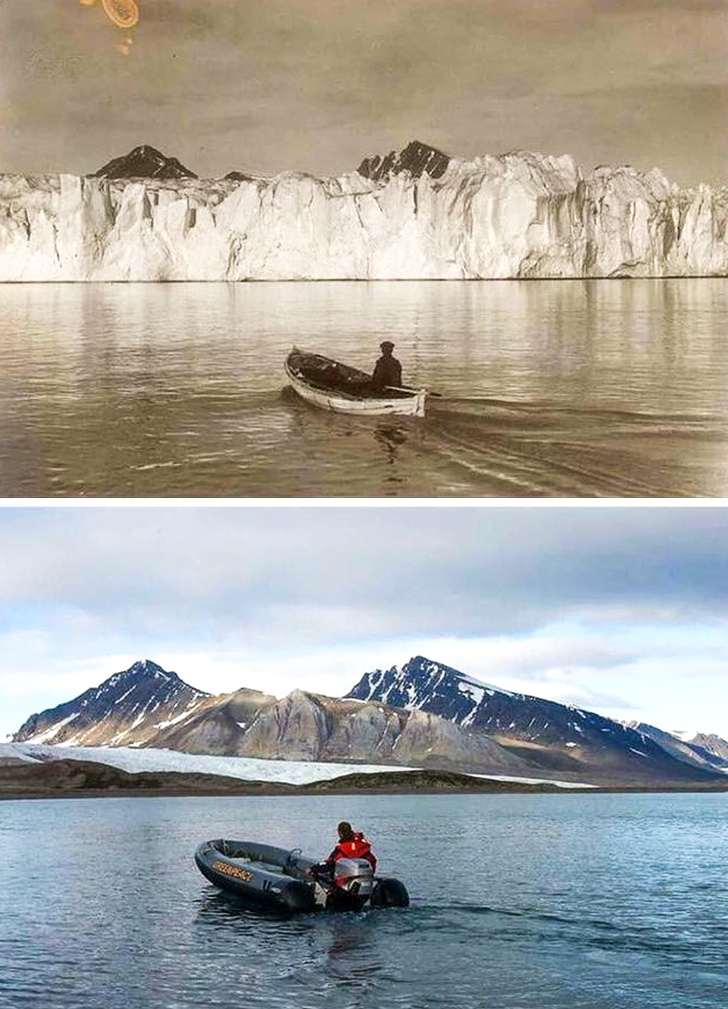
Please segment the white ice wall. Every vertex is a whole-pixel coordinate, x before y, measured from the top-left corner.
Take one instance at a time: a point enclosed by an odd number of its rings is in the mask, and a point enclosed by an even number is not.
[[[728,191],[700,187],[682,192],[657,170],[643,175],[630,168],[599,168],[585,178],[572,158],[517,153],[465,162],[453,160],[440,179],[398,174],[383,182],[373,182],[353,173],[329,180],[288,173],[273,178],[239,182],[192,180],[110,180],[63,175],[38,177],[0,176],[0,281],[366,279],[425,279],[728,275]]]

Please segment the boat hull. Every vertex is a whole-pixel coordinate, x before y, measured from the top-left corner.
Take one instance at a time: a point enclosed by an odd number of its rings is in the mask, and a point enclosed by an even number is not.
[[[301,398],[322,409],[362,416],[378,416],[395,415],[421,417],[425,416],[427,391],[423,389],[410,392],[404,391],[385,396],[369,391],[366,386],[371,382],[370,376],[319,355],[307,354],[293,350],[285,363],[285,371],[293,388]],[[314,380],[306,369],[307,362],[314,362],[318,367],[307,369],[317,375],[323,374],[322,362],[327,362],[330,368],[339,370],[349,381],[352,391],[341,388],[328,387],[321,381]],[[357,385],[363,391],[356,391]]]
[[[195,860],[199,870],[213,884],[240,897],[249,903],[281,910],[297,912],[314,911],[316,907],[314,887],[300,879],[284,873],[285,863],[291,853],[269,846],[221,839],[205,842],[200,845],[195,853]]]

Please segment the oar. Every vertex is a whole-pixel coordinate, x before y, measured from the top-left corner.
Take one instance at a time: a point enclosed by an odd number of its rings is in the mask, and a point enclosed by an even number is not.
[[[411,387],[407,387],[401,386],[397,387],[389,385],[383,387],[388,390],[408,392],[415,393],[421,392],[424,390]],[[426,394],[431,397],[442,398],[442,394],[437,392],[431,391],[425,389]]]

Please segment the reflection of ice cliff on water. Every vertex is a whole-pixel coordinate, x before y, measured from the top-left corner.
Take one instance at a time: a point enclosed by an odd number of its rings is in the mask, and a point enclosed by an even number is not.
[[[599,168],[585,175],[572,158],[520,152],[462,161],[415,143],[394,158],[364,160],[358,172],[322,179],[290,171],[269,179],[237,176],[220,180],[176,179],[119,179],[71,176],[0,176],[0,280],[223,280],[551,278],[726,275],[728,271],[728,194],[705,186],[682,191],[655,169],[645,174],[627,167]]]

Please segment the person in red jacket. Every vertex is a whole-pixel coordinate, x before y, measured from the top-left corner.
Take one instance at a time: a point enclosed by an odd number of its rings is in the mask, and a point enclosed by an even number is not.
[[[376,872],[377,859],[371,850],[370,842],[366,840],[361,832],[355,832],[349,822],[343,820],[337,825],[338,842],[333,850],[324,863],[332,869],[335,863],[339,858],[361,858],[367,860],[372,867],[372,871]]]

